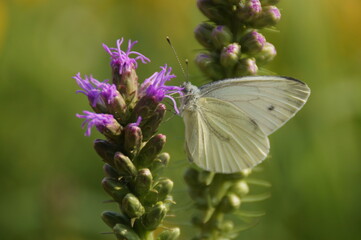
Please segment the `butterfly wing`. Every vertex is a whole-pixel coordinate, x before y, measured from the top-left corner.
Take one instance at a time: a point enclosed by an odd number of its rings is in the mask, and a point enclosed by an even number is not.
[[[185,111],[182,113],[185,124],[186,149],[189,159],[204,169],[212,171],[225,173],[238,172],[244,169],[253,167],[265,159],[269,151],[269,142],[267,137],[256,122],[242,111],[232,104],[219,99],[205,97],[207,98],[200,98],[197,102],[197,108],[193,111]]]
[[[231,103],[240,109],[255,121],[267,136],[279,128],[300,110],[307,100],[310,94],[310,90],[306,84],[298,80],[290,78],[274,76],[253,76],[219,81],[205,85],[200,88],[201,92],[201,97],[211,97],[223,100]]]

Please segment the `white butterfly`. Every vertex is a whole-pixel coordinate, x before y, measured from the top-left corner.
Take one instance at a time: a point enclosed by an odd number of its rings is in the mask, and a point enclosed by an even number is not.
[[[184,96],[182,100],[181,112],[185,125],[186,150],[189,160],[206,170],[223,173],[239,172],[244,169],[251,168],[263,161],[269,153],[270,146],[268,136],[283,125],[299,111],[306,102],[310,94],[310,89],[306,84],[293,78],[273,76],[253,76],[217,81],[198,88],[187,81],[184,85]]]

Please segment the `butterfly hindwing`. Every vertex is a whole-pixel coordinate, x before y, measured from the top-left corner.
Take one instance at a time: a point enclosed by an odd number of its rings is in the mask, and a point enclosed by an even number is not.
[[[189,159],[201,167],[208,170],[212,171],[225,173],[238,172],[244,169],[252,167],[260,163],[267,155],[269,151],[269,142],[267,136],[253,119],[231,103],[215,98],[203,97],[197,100],[197,109],[194,111],[185,111],[183,115],[186,131],[186,149]]]

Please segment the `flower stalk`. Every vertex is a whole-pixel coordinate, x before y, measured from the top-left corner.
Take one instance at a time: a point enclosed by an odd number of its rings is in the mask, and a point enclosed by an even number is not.
[[[83,78],[78,73],[74,78],[81,89],[77,92],[82,93],[87,97],[90,105],[94,112],[86,111],[75,116],[84,119],[82,127],[86,128],[85,135],[89,137],[93,126],[106,138],[94,140],[94,149],[105,163],[103,168],[105,175],[102,181],[102,185],[105,191],[119,207],[119,212],[107,211],[102,212],[102,219],[111,229],[118,240],[155,240],[154,232],[162,223],[171,206],[175,203],[171,195],[173,184],[171,179],[160,176],[161,170],[168,166],[170,158],[169,153],[161,152],[166,141],[166,137],[162,134],[156,134],[166,111],[166,107],[161,101],[165,98],[170,98],[174,103],[175,111],[178,111],[174,100],[170,94],[181,93],[182,88],[174,86],[166,86],[165,83],[175,77],[171,72],[171,68],[166,65],[161,67],[161,71],[155,73],[139,86],[136,70],[139,62],[146,63],[150,61],[146,56],[132,50],[136,42],[129,41],[127,51],[122,50],[123,39],[119,39],[116,48],[111,48],[103,44],[104,48],[111,58],[112,82],[105,81],[101,82],[91,76]],[[179,228],[168,229],[157,235],[156,239],[177,239],[179,235]]]
[[[213,81],[244,76],[257,75],[259,69],[274,59],[276,52],[275,47],[267,41],[264,35],[260,33],[261,29],[272,27],[277,24],[281,16],[277,6],[278,0],[197,0],[197,5],[199,9],[209,20],[198,25],[194,31],[195,37],[204,49],[195,57],[195,62],[206,77]],[[214,173],[189,167],[185,173],[184,178],[189,188],[189,193],[199,211],[192,219],[193,225],[199,229],[199,234],[192,239],[197,240],[207,240],[230,239],[236,238],[238,233],[237,228],[233,222],[227,219],[228,214],[236,212],[241,215],[239,210],[244,202],[249,202],[247,197],[250,190],[247,178],[251,173],[250,168],[238,173],[226,174]]]

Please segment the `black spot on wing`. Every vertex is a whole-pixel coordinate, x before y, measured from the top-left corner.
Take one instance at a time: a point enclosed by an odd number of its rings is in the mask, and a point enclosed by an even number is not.
[[[284,76],[279,76],[288,80],[294,81],[300,83],[304,85],[307,85],[305,83],[300,80],[290,77]]]
[[[276,108],[272,105],[270,105],[268,108],[269,111],[272,111]]]

